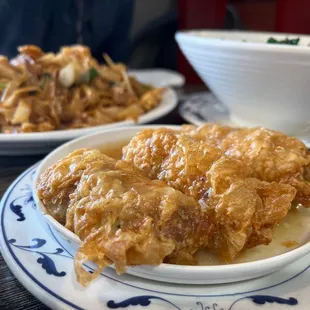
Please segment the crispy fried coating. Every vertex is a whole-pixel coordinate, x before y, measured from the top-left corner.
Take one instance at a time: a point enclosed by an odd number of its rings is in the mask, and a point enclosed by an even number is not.
[[[207,174],[211,184],[210,197],[207,202],[208,206],[208,214],[211,220],[215,225],[215,232],[214,237],[209,244],[210,248],[215,251],[222,260],[229,262],[235,258],[240,252],[247,248],[251,248],[263,244],[268,245],[272,240],[274,227],[286,216],[291,207],[291,203],[294,198],[296,191],[292,186],[283,184],[264,182],[254,178],[250,178],[246,176],[246,171],[241,161],[237,161],[226,157],[223,157],[213,164]]]
[[[294,188],[289,185],[275,183],[263,182],[257,179],[250,177],[251,171],[244,163],[237,159],[227,157],[216,147],[200,141],[196,141],[181,133],[167,128],[143,130],[137,134],[123,150],[123,159],[131,163],[142,170],[145,175],[153,179],[159,179],[164,181],[169,185],[195,198],[208,213],[215,226],[215,232],[209,246],[213,250],[222,258],[227,261],[234,259],[244,248],[251,247],[261,244],[269,244],[272,240],[272,232],[274,227],[286,215],[290,208],[296,192]]]
[[[41,177],[37,187],[39,195],[46,205],[51,196],[58,197],[66,211],[66,226],[80,237],[82,244],[75,257],[75,271],[79,282],[83,285],[87,285],[106,267],[114,263],[117,273],[125,272],[127,266],[144,264],[155,265],[165,262],[181,264],[191,264],[195,263],[194,255],[197,250],[207,246],[212,225],[209,221],[207,214],[195,200],[168,186],[162,181],[148,179],[136,168],[127,162],[115,160],[103,154],[98,150],[84,150],[74,152],[51,167]],[[94,262],[98,268],[92,275],[81,266],[88,261]],[[55,185],[64,171],[68,172],[66,181],[60,189]],[[65,191],[70,194],[68,204],[64,205],[63,196]]]
[[[219,147],[221,148],[222,144],[222,141],[226,138],[229,133],[239,130],[238,128],[235,128],[227,126],[222,126],[218,124],[214,123],[207,123],[198,127],[194,125],[182,125],[180,132],[184,133],[198,141],[203,141],[208,143],[208,145]]]
[[[164,180],[167,184],[198,200],[203,197],[210,188],[210,184],[206,177],[206,173],[214,162],[220,158],[222,153],[217,147],[210,147],[202,142],[197,142],[190,138],[173,130],[165,128],[155,129],[146,129],[139,132],[124,149],[123,154],[123,159],[131,163],[143,171],[146,176],[152,179]]]
[[[94,152],[88,149],[81,149],[71,153],[70,155],[55,163],[40,176],[40,181],[37,185],[36,190],[37,188],[38,197],[41,199],[47,210],[54,218],[62,224],[65,224],[66,220],[66,212],[69,202],[69,197],[75,189],[77,184],[80,180],[82,173],[87,167],[91,166],[93,162],[102,158],[102,154],[99,152]]]
[[[225,127],[215,124],[206,124],[199,127],[191,126],[183,126],[181,131],[197,141],[204,141],[212,146],[216,145],[229,157],[239,159],[252,170],[251,176],[264,181],[289,184],[293,186],[297,189],[296,202],[302,204],[306,207],[310,207],[310,184],[308,181],[308,174],[310,159],[306,146],[299,140],[293,137],[287,136],[279,132],[263,128],[239,129]]]

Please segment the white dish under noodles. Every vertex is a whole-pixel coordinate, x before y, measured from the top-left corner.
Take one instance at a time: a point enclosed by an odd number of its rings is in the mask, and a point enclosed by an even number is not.
[[[118,127],[134,125],[135,121],[122,121],[119,122],[97,126],[78,129],[61,130],[46,132],[23,133],[13,134],[0,134],[0,155],[23,155],[44,154],[49,152],[61,144],[67,141],[86,135],[103,130]],[[155,108],[138,118],[137,124],[143,124],[148,123],[166,115],[176,107],[177,103],[177,96],[174,90],[167,88],[163,95],[161,103]]]
[[[166,69],[154,68],[152,69],[147,69],[129,70],[127,74],[135,76],[138,80],[144,83],[153,85],[155,87],[182,87],[185,82],[185,78],[181,73]]]
[[[301,246],[286,253],[271,257],[250,262],[226,265],[198,266],[189,266],[166,264],[162,264],[158,266],[140,266],[128,268],[127,273],[144,278],[166,282],[174,283],[195,284],[229,283],[258,277],[272,273],[295,261],[310,252],[310,234],[308,229]],[[36,184],[40,175],[49,167],[54,163],[75,150],[81,148],[102,148],[115,145],[119,142],[128,140],[143,128],[151,128],[168,127],[176,129],[180,127],[177,126],[139,126],[124,128],[117,128],[100,132],[68,142],[55,150],[44,159],[38,168],[34,180],[34,185]],[[48,224],[67,242],[71,244],[74,248],[78,248],[81,242],[77,235],[67,229],[48,214],[46,209],[34,190],[33,195],[38,209]],[[263,248],[268,249],[266,246]]]
[[[189,95],[188,95],[183,102],[179,105],[178,109],[181,116],[185,121],[191,124],[198,126],[202,125],[206,123],[217,123],[223,126],[239,127],[239,123],[234,123],[230,118],[230,114],[228,108],[215,97],[213,93],[209,92],[201,92]],[[295,137],[302,141],[306,146],[308,148],[310,148],[310,130],[309,126],[305,128],[303,133],[299,135],[295,135]]]

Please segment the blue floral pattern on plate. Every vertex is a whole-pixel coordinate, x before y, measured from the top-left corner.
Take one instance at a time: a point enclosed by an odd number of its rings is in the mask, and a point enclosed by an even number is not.
[[[38,238],[36,238],[32,240],[34,244],[27,246],[17,245],[15,239],[12,239],[8,240],[9,243],[20,250],[34,252],[32,253],[36,253],[40,256],[37,260],[37,264],[38,262],[46,272],[47,274],[52,275],[59,277],[64,277],[67,273],[63,271],[59,272],[57,270],[54,262],[50,256],[53,255],[60,255],[63,257],[71,258],[72,260],[72,257],[64,254],[64,250],[61,248],[56,248],[55,252],[46,252],[40,251],[38,250],[46,244],[46,240]]]
[[[10,208],[13,213],[17,216],[17,221],[23,221],[26,219],[24,214],[23,211],[23,207],[29,205],[30,205],[34,208],[36,207],[35,204],[32,193],[32,189],[31,185],[35,174],[34,170],[30,175],[31,184],[25,184],[25,187],[21,189],[21,192],[23,192],[23,195],[19,196],[11,201],[10,204]],[[18,201],[22,199],[22,200],[19,204]]]

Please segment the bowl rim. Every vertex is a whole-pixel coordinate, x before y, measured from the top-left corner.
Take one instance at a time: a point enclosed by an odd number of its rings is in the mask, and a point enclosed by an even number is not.
[[[157,266],[149,265],[138,265],[134,267],[137,270],[143,268],[143,270],[151,269],[157,272],[163,273],[168,272],[180,272],[185,271],[198,274],[203,271],[211,274],[209,275],[226,272],[235,272],[238,270],[245,272],[253,271],[268,265],[270,269],[279,265],[280,262],[284,263],[295,261],[310,252],[310,239],[309,241],[298,247],[281,254],[267,258],[249,262],[221,265],[197,265],[193,266],[187,265],[179,265],[163,263]],[[160,128],[164,127],[174,129],[178,129],[182,126],[174,125],[166,125],[143,125],[115,128],[90,134],[68,142],[60,146],[46,156],[40,163],[36,170],[33,182],[33,197],[38,210],[44,218],[46,222],[56,230],[58,234],[61,234],[72,242],[80,244],[81,242],[78,236],[57,221],[50,215],[48,213],[43,203],[39,198],[36,191],[36,187],[39,177],[46,168],[46,164],[58,154],[64,151],[69,154],[70,153],[65,150],[70,146],[78,145],[84,141],[91,139],[96,140],[95,138],[102,137],[108,134],[127,131],[137,131],[148,128]],[[78,148],[83,148],[83,146],[79,146]]]
[[[176,41],[181,41],[184,43],[183,39],[192,43],[198,43],[204,45],[211,45],[219,47],[223,46],[228,47],[234,49],[240,49],[254,51],[264,51],[274,53],[290,53],[295,52],[298,54],[310,55],[310,46],[302,45],[273,44],[268,44],[264,42],[257,42],[253,41],[243,42],[240,40],[234,40],[230,39],[220,40],[220,38],[214,37],[200,36],[196,33],[225,34],[238,34],[246,36],[259,36],[263,35],[276,36],[291,36],[308,39],[310,45],[310,35],[298,34],[290,33],[268,32],[233,30],[229,31],[204,29],[193,29],[187,30],[177,31],[175,35]]]

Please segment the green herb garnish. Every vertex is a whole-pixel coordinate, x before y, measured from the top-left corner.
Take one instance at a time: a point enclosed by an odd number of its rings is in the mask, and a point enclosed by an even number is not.
[[[153,87],[151,85],[147,84],[141,84],[143,83],[140,84],[143,89],[145,92],[153,89]]]
[[[293,39],[289,39],[287,38],[283,40],[276,40],[275,38],[271,37],[267,40],[267,43],[272,44],[279,44],[294,45],[298,45],[300,40],[300,38]]]
[[[7,84],[5,83],[0,83],[0,88],[1,90],[5,90],[7,86]]]
[[[90,82],[99,75],[99,72],[94,68],[90,68],[89,71],[89,82]]]
[[[44,72],[41,76],[42,82],[40,83],[40,87],[43,91],[45,87],[48,80],[50,80],[52,78],[51,74],[46,72],[45,74]]]
[[[80,75],[78,79],[75,83],[78,84],[89,83],[100,74],[99,73],[95,68],[90,68],[90,69],[86,71],[82,74]]]

